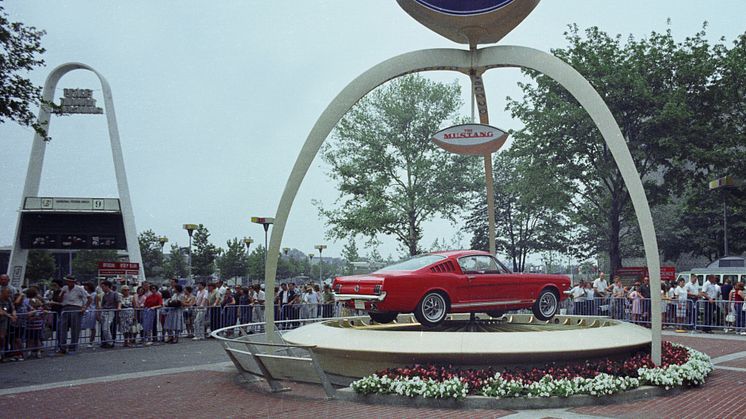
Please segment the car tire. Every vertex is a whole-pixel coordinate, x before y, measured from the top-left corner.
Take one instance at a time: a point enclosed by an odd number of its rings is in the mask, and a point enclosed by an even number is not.
[[[488,315],[494,318],[498,318],[504,315],[505,313],[505,311],[500,311],[494,310],[496,311],[489,311],[485,313]]]
[[[420,324],[425,327],[435,327],[445,320],[448,313],[448,303],[446,297],[440,292],[434,291],[426,294],[420,301],[415,310],[414,315]]]
[[[541,291],[532,308],[533,313],[535,318],[542,321],[548,320],[555,316],[559,309],[559,299],[556,292],[548,288],[546,288]]]
[[[376,313],[370,312],[369,315],[372,320],[377,323],[383,324],[390,323],[396,319],[399,314],[396,312],[388,312]]]

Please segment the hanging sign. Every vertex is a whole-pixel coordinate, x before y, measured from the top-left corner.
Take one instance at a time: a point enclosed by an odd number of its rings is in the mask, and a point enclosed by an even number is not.
[[[59,113],[66,114],[103,114],[103,109],[96,106],[96,99],[93,98],[93,91],[90,89],[69,89],[67,88],[63,90],[63,97],[59,100],[61,101]]]
[[[434,134],[431,139],[438,146],[452,153],[467,155],[483,155],[495,152],[505,143],[509,134],[504,131],[492,126],[483,124],[464,124],[449,127]]]

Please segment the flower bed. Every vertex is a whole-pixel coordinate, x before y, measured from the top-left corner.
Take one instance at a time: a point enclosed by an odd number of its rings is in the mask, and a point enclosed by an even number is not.
[[[662,365],[655,368],[648,353],[639,353],[624,361],[593,361],[565,364],[550,364],[543,368],[505,370],[498,372],[491,369],[474,370],[432,365],[388,369],[360,379],[351,384],[352,389],[359,394],[396,394],[411,397],[420,396],[428,398],[463,398],[470,394],[499,398],[520,397],[567,397],[578,394],[601,396],[637,388],[642,385],[662,386],[667,389],[677,386],[694,386],[703,384],[707,375],[713,370],[709,356],[690,348],[663,341]]]

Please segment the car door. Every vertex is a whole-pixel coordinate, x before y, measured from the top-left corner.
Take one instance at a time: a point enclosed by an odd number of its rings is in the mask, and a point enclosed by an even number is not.
[[[506,278],[500,271],[494,259],[488,255],[470,255],[459,258],[459,264],[466,277],[467,283],[469,288],[468,293],[470,300],[474,303],[484,302],[485,303],[495,303],[494,305],[499,306],[499,303],[511,298],[511,291],[505,287]]]

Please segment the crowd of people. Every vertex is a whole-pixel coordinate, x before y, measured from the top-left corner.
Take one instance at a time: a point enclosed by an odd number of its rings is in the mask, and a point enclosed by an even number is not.
[[[746,296],[743,282],[734,282],[726,276],[720,284],[716,275],[709,275],[700,287],[697,275],[692,275],[689,282],[680,277],[677,281],[663,281],[660,290],[661,300],[660,311],[662,315],[664,327],[673,327],[679,329],[696,327],[709,334],[714,328],[722,328],[727,332],[732,330],[746,336],[746,311],[743,303]],[[566,293],[570,296],[572,314],[581,315],[604,315],[649,326],[651,319],[651,291],[649,277],[645,277],[629,286],[623,285],[621,277],[615,276],[611,285],[607,282],[605,274],[601,273],[594,281],[582,281]]]
[[[263,331],[261,323],[265,321],[265,285],[239,286],[230,287],[222,281],[212,282],[199,282],[194,286],[182,286],[175,278],[160,287],[145,281],[138,286],[117,285],[105,280],[96,285],[90,281],[80,284],[72,274],[62,280],[54,280],[44,294],[35,286],[20,290],[10,285],[8,275],[0,275],[0,352],[4,361],[42,356],[42,350],[49,349],[49,341],[54,342],[56,352],[61,355],[77,352],[82,337],[90,348],[97,343],[103,348],[111,348],[120,341],[124,347],[138,345],[149,346],[156,342],[175,344],[182,338],[197,340],[209,338],[209,333],[224,327],[257,322],[246,333]],[[289,281],[275,288],[275,317],[282,329],[297,327],[302,319],[334,316],[336,308],[331,287],[311,283],[298,285]]]

